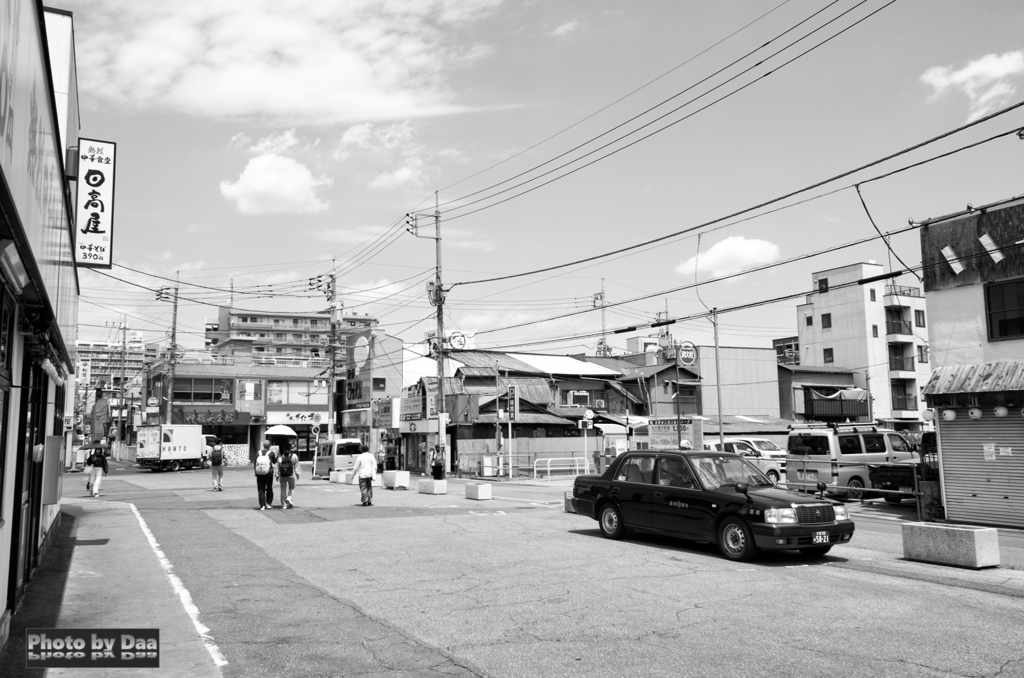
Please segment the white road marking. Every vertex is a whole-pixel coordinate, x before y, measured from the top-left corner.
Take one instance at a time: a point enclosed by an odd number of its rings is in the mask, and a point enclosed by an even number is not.
[[[469,511],[469,514],[476,515],[487,516],[502,515],[506,515],[505,511]]]
[[[185,610],[188,614],[218,669],[228,663],[209,633],[210,629],[201,623],[199,619],[199,611],[190,594],[181,581],[173,572],[173,567],[162,550],[148,526],[135,505],[128,503],[137,518],[143,532],[149,542],[174,590],[177,594]]]

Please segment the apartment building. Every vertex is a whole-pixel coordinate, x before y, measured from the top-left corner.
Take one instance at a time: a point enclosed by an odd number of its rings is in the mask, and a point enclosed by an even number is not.
[[[812,294],[807,295],[805,303],[797,307],[798,340],[800,349],[800,366],[842,365],[853,372],[855,385],[871,392],[871,414],[875,420],[902,430],[921,430],[924,426],[922,412],[926,407],[919,396],[931,373],[926,303],[920,287],[891,284],[884,280],[860,283],[884,275],[885,269],[876,263],[859,263],[812,273]]]
[[[79,375],[78,386],[83,389],[103,388],[112,390],[120,384],[122,372],[127,383],[143,371],[145,365],[155,362],[158,357],[160,348],[158,343],[145,344],[142,332],[132,332],[127,335],[126,341],[98,341],[78,340],[75,344],[81,369],[75,371]]]

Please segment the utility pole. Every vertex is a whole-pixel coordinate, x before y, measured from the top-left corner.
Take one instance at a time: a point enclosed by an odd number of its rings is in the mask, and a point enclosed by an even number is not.
[[[502,444],[502,438],[500,412],[500,399],[501,395],[500,384],[500,373],[497,359],[494,364],[495,382],[495,403],[496,425],[496,458],[499,462],[500,469],[500,459]]]
[[[717,308],[713,308],[712,311],[711,321],[714,327],[715,353],[716,381],[716,386],[719,426],[719,434],[720,450],[725,450],[724,443],[724,423],[722,407],[721,382],[720,369],[719,346],[719,331],[717,319]]]
[[[612,354],[607,344],[606,335],[606,322],[605,299],[604,280],[602,277],[601,292],[593,295],[592,307],[601,309],[601,335],[596,352],[597,356],[602,357],[608,357]]]
[[[870,424],[875,423],[873,412],[873,399],[870,387],[870,383],[871,379],[870,374],[870,368],[865,370],[865,388],[867,392],[867,397],[869,409],[868,415]]]
[[[433,215],[435,230],[436,269],[435,280],[427,284],[428,298],[431,304],[437,308],[436,317],[436,352],[438,387],[437,394],[437,411],[438,445],[444,456],[446,469],[450,462],[445,438],[446,430],[445,421],[444,380],[445,341],[444,326],[444,308],[445,294],[442,275],[441,225],[438,192],[435,190],[435,208]],[[429,238],[431,236],[421,236],[418,232],[418,214],[408,213],[406,217],[406,230],[416,237]]]
[[[169,424],[173,423],[173,409],[174,387],[176,363],[176,331],[177,321],[178,301],[180,270],[176,275],[176,283],[174,288],[172,322],[169,352],[169,377],[167,391],[167,406],[165,419],[165,423]],[[157,293],[157,299],[163,301],[167,301],[167,287],[161,287]]]
[[[330,361],[329,366],[330,383],[329,394],[329,408],[327,430],[327,440],[333,440],[335,431],[337,370],[336,344],[337,340],[337,324],[339,313],[337,308],[336,291],[336,260],[332,256],[332,270],[330,276],[329,288],[327,294],[330,304],[329,357]],[[371,400],[372,398],[372,380],[371,382]]]
[[[127,330],[126,321],[126,316],[123,316],[121,327],[122,339],[121,362],[120,391],[118,405],[117,430],[115,441],[120,445],[123,441],[122,431],[123,421],[123,415],[125,404],[125,374],[126,348],[126,334]]]

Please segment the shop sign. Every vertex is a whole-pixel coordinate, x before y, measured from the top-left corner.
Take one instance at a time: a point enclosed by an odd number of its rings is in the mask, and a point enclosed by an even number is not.
[[[404,389],[401,401],[400,421],[417,421],[423,419],[423,398],[421,384],[418,382]]]
[[[235,417],[235,413],[231,411],[221,411],[217,412],[209,411],[187,411],[183,413],[183,420],[185,424],[225,425],[234,423]]]
[[[268,394],[267,400],[268,404],[283,404],[284,398],[284,382],[278,381],[270,381],[267,388]]]
[[[436,378],[424,378],[423,381],[426,387],[426,401],[428,417],[432,418],[437,416],[438,381]]]
[[[370,426],[370,410],[366,409],[358,409],[354,410],[342,411],[342,426],[346,428],[357,428],[361,427],[365,428]]]
[[[78,267],[111,269],[112,259],[116,143],[112,142],[79,138],[78,172],[77,179],[78,185],[76,213],[75,256]]]
[[[689,441],[691,449],[699,450],[703,449],[702,420],[698,419],[687,418],[673,419],[653,419],[648,423],[649,435],[649,445],[651,449],[679,449],[679,440]]]
[[[327,413],[314,411],[286,411],[282,412],[268,412],[266,417],[268,425],[287,424],[304,424],[308,425],[315,424],[319,424],[326,420]]]

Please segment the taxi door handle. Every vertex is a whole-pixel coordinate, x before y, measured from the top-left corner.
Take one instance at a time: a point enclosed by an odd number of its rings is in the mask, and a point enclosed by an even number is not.
[[[653,496],[656,497],[662,497],[664,493],[660,492],[655,492]]]

